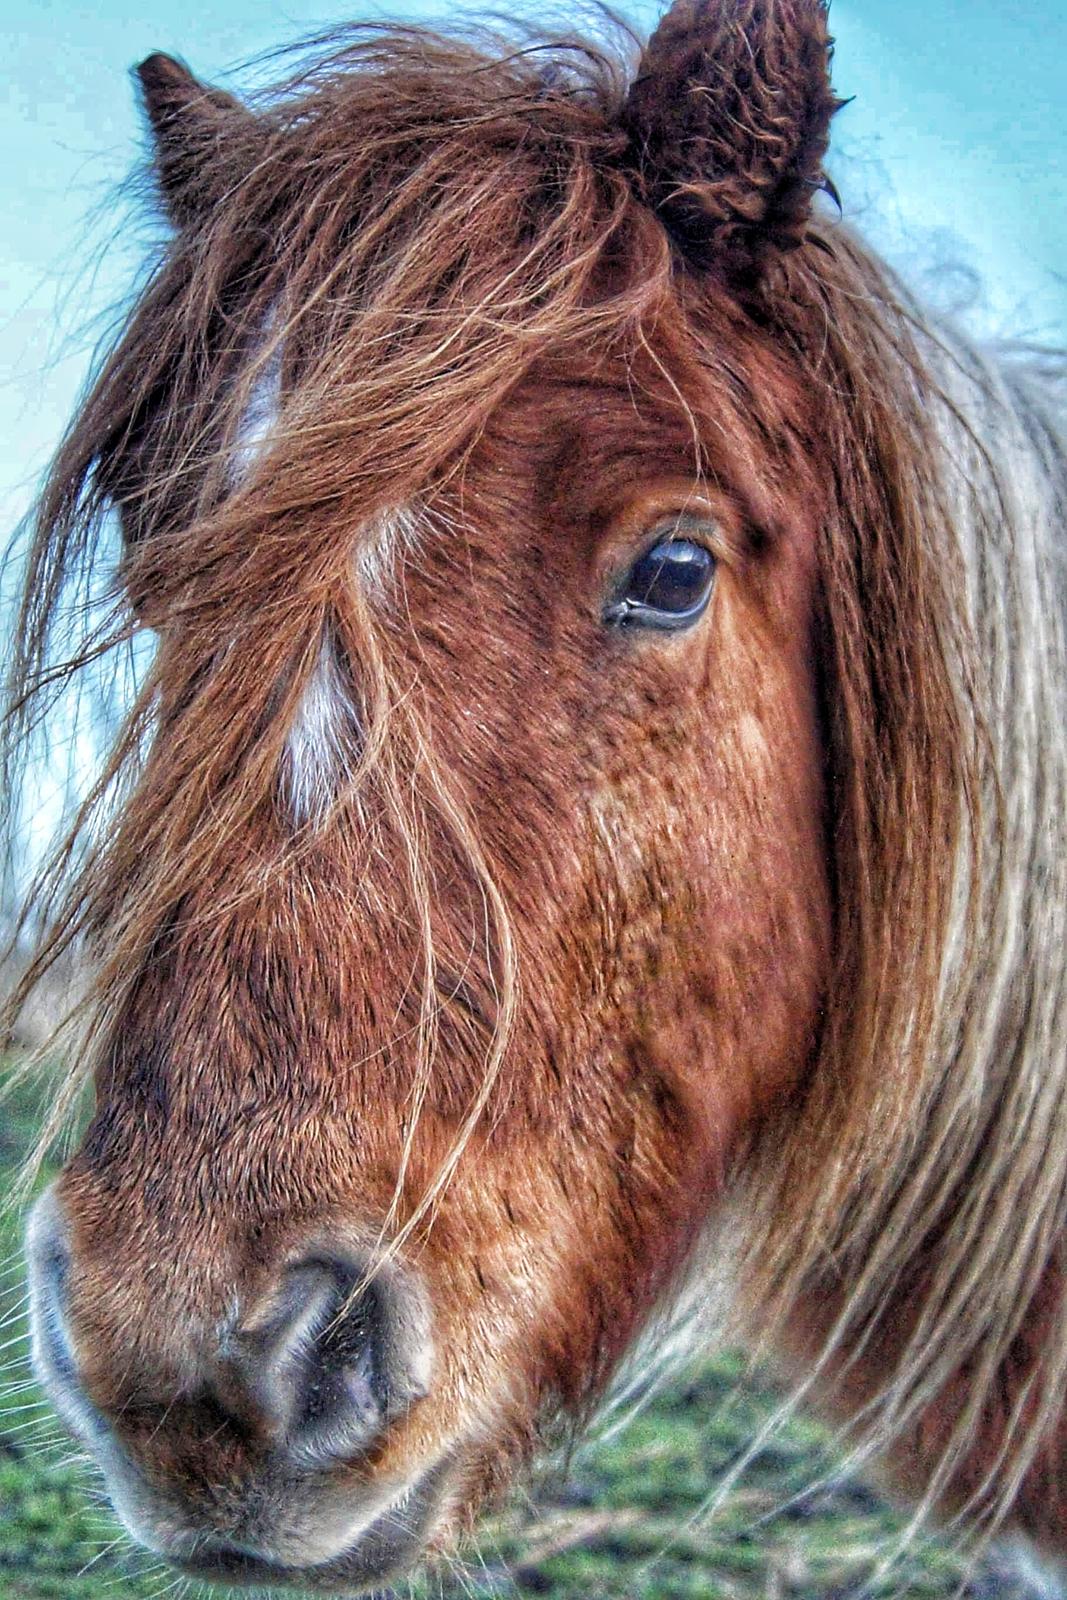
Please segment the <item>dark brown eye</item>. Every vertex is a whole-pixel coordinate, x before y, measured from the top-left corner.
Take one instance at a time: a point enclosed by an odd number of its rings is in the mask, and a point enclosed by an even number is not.
[[[657,541],[634,563],[604,614],[605,621],[614,626],[650,628],[669,631],[685,629],[697,621],[707,608],[713,590],[716,565],[716,559],[706,547],[687,538],[665,537]]]

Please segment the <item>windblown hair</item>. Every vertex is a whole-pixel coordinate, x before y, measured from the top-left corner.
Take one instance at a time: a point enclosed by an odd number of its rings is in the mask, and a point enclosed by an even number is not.
[[[621,115],[634,45],[440,37],[417,29],[363,29],[330,44],[260,105],[254,129],[205,148],[196,181],[216,203],[191,209],[103,364],[53,467],[33,532],[4,718],[4,794],[13,801],[50,715],[146,627],[159,631],[159,646],[95,782],[26,902],[24,926],[42,929],[37,955],[12,1007],[71,946],[93,951],[79,1023],[85,1035],[45,1137],[52,1138],[132,985],[165,943],[193,887],[216,878],[230,897],[257,890],[228,871],[228,845],[251,816],[273,817],[285,736],[328,632],[359,679],[366,743],[338,801],[404,839],[411,915],[421,937],[420,1085],[433,1073],[439,1009],[426,838],[447,834],[488,907],[482,956],[498,995],[483,1087],[433,1192],[446,1182],[489,1097],[521,986],[509,913],[471,820],[430,740],[388,630],[342,580],[352,549],[335,533],[417,498],[432,520],[435,492],[458,475],[497,405],[537,360],[596,345],[613,354],[656,353],[699,436],[709,373],[729,360],[702,337],[700,280],[680,269],[665,227],[635,190]],[[847,1384],[856,1355],[896,1336],[901,1350],[891,1381],[865,1400],[860,1432],[874,1445],[907,1435],[927,1403],[964,1367],[969,1390],[946,1426],[933,1486],[995,1522],[1031,1463],[1067,1388],[1067,1310],[1057,1292],[1019,1404],[1005,1419],[996,1478],[956,1484],[956,1473],[1060,1246],[1067,1196],[1064,984],[1055,966],[1067,903],[1061,685],[1039,661],[1062,663],[1062,596],[1031,528],[1065,493],[1064,444],[1027,386],[927,325],[888,274],[843,227],[821,222],[746,295],[746,310],[795,367],[811,402],[810,440],[831,465],[835,500],[819,538],[820,619],[836,949],[817,1061],[766,1149],[758,1137],[737,1177],[743,1307],[781,1337],[814,1296],[834,1308],[818,1334],[813,1381]],[[284,403],[253,479],[240,475],[242,417],[271,362],[285,366]],[[122,580],[99,599],[113,509],[123,523]],[[289,866],[324,822],[316,817],[287,844]]]

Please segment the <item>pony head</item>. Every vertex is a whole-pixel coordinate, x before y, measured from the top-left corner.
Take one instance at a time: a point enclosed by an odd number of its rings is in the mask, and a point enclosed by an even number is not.
[[[730,1278],[739,1304],[778,1319],[817,1278],[849,1214],[853,1248],[864,1250],[863,1181],[886,1187],[911,1107],[949,904],[963,779],[941,580],[925,543],[937,520],[920,471],[925,423],[908,339],[868,309],[893,292],[856,244],[811,214],[833,110],[824,6],[815,0],[678,0],[637,62],[581,41],[466,41],[401,30],[360,31],[253,110],[156,55],[139,69],[171,240],[65,442],[40,513],[18,643],[13,719],[102,648],[97,637],[54,668],[57,608],[117,509],[123,527],[112,639],[144,630],[156,641],[130,716],[56,866],[44,963],[76,941],[89,971],[70,1083],[91,1081],[95,1106],[82,1144],[34,1212],[30,1230],[37,1364],[63,1416],[99,1461],[123,1521],[150,1548],[197,1576],[350,1591],[379,1585],[455,1535],[560,1418],[580,1421],[648,1322],[689,1286]]]

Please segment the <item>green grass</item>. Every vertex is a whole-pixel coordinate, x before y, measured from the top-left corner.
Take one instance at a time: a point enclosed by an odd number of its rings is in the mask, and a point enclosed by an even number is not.
[[[878,1565],[904,1524],[863,1484],[830,1476],[828,1487],[811,1488],[827,1468],[828,1439],[816,1424],[800,1416],[784,1427],[711,1520],[699,1514],[716,1484],[775,1405],[775,1392],[748,1379],[741,1359],[724,1354],[651,1400],[625,1427],[579,1449],[566,1472],[546,1469],[506,1513],[489,1521],[461,1566],[414,1583],[410,1600],[444,1600],[535,1595],[574,1600],[846,1600],[861,1596],[966,1597],[970,1600],[1027,1600],[1027,1586],[1008,1566],[993,1559],[969,1576],[962,1558],[945,1544],[928,1539],[885,1574]],[[154,1600],[164,1593],[182,1595],[169,1574],[119,1536],[91,1471],[74,1460],[28,1378],[18,1264],[0,1280],[5,1392],[0,1418],[0,1600]],[[4,1107],[0,1127],[0,1177],[7,1174],[28,1142],[33,1110],[19,1101]],[[0,1220],[0,1257],[17,1253],[18,1223],[10,1215]]]

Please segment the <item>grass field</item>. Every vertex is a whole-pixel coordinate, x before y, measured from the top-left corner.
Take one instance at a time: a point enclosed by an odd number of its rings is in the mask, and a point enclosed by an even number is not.
[[[603,1600],[843,1600],[863,1596],[967,1597],[971,1600],[1031,1600],[1035,1594],[1006,1561],[990,1560],[969,1577],[963,1559],[945,1544],[928,1539],[887,1573],[879,1572],[879,1561],[903,1523],[862,1484],[843,1480],[813,1491],[809,1486],[826,1467],[827,1439],[816,1425],[799,1417],[779,1433],[712,1520],[698,1515],[707,1496],[774,1404],[774,1394],[746,1380],[740,1359],[722,1355],[654,1399],[622,1429],[580,1449],[567,1471],[547,1467],[535,1486],[489,1526],[462,1566],[403,1588],[404,1600],[466,1600],[528,1595]],[[0,1420],[0,1600],[144,1600],[183,1595],[186,1587],[120,1537],[90,1472],[74,1460],[27,1377],[19,1266],[12,1265],[0,1283],[6,1389]],[[6,1105],[0,1130],[0,1172],[7,1174],[27,1140],[31,1118],[25,1107]],[[3,1257],[17,1251],[18,1224],[10,1215],[3,1221]]]

